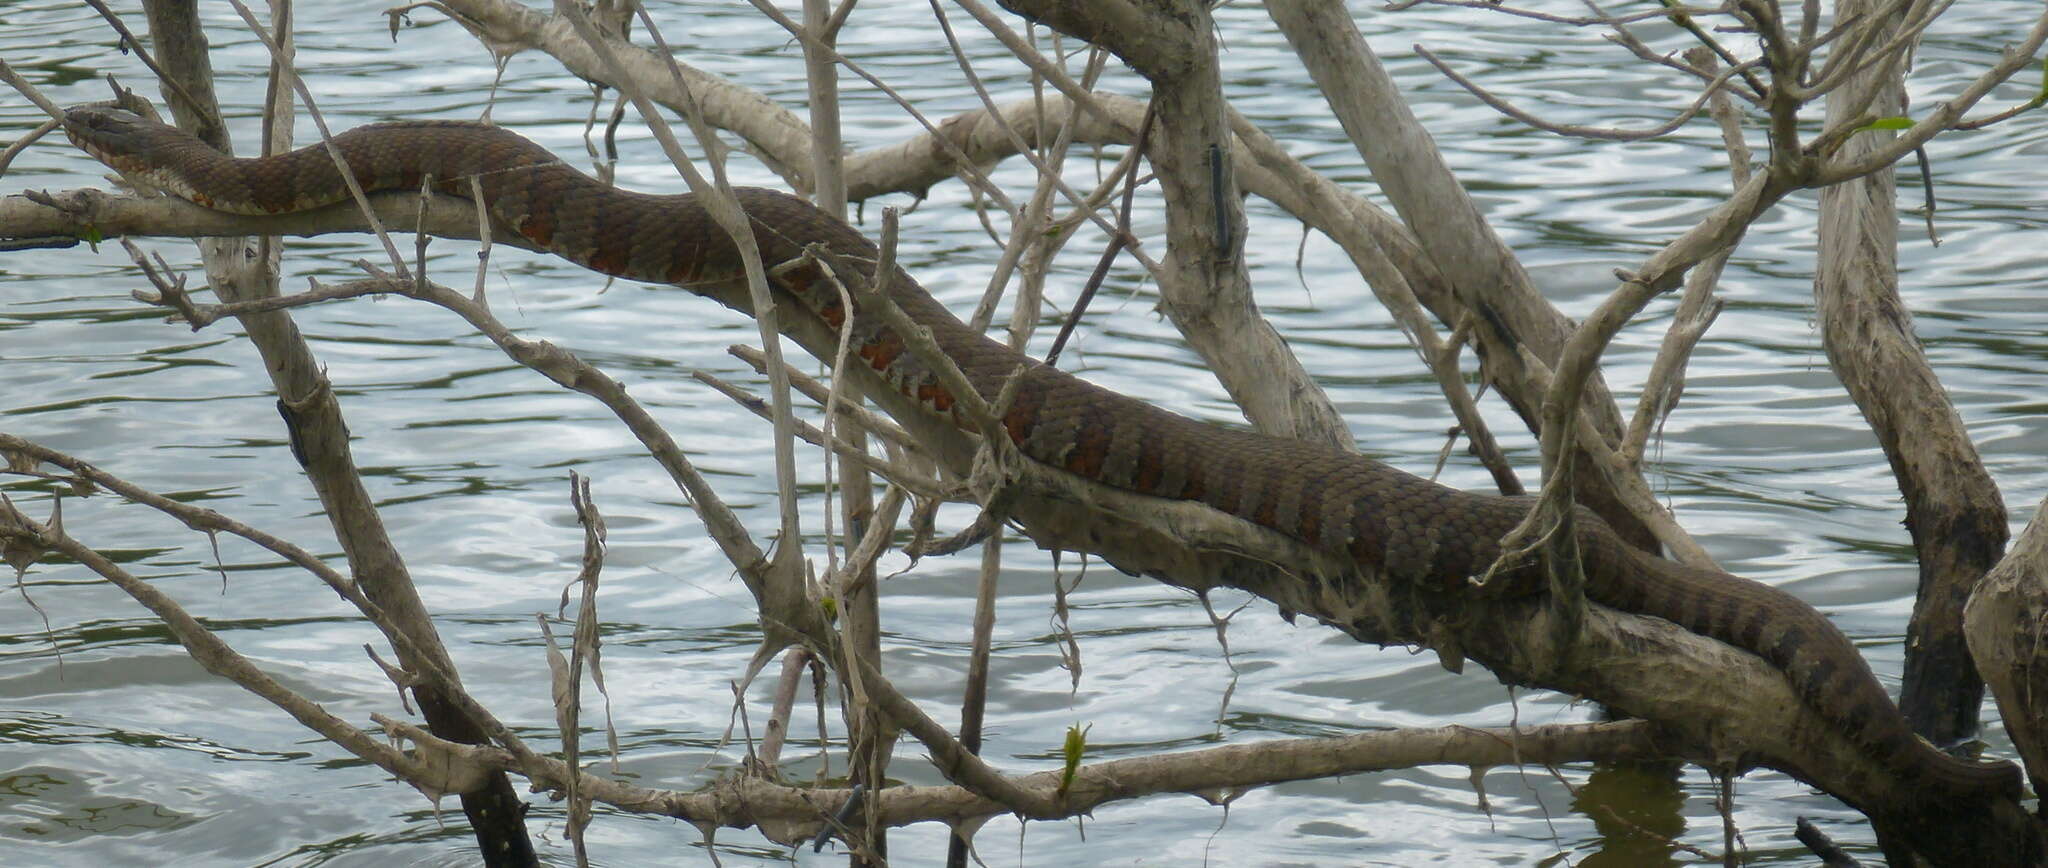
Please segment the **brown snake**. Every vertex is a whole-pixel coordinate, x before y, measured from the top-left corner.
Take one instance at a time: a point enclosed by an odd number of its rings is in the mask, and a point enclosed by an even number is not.
[[[889,284],[894,301],[925,328],[982,394],[992,400],[1006,378],[1023,368],[1022,381],[1002,423],[1024,456],[1099,483],[1146,495],[1200,502],[1350,559],[1363,574],[1456,591],[1500,554],[1499,541],[1524,517],[1529,501],[1450,489],[1362,456],[1319,445],[1210,426],[1109,391],[1034,361],[966,327],[900,269]],[[474,177],[493,218],[537,246],[609,276],[685,286],[730,280],[742,270],[732,242],[690,195],[658,196],[616,190],[569,168],[542,147],[503,129],[461,122],[410,122],[359,127],[332,139],[364,190],[418,191],[425,177],[445,192],[468,199]],[[1956,797],[2017,797],[2019,776],[2010,763],[1971,763],[1943,753],[1915,737],[1862,657],[1824,615],[1783,591],[1717,571],[1695,568],[1638,552],[1583,510],[1578,525],[1589,599],[1622,611],[1668,619],[1695,633],[1753,652],[1781,669],[1801,700],[1904,780]],[[80,107],[67,112],[66,131],[79,146],[123,172],[208,208],[253,215],[298,211],[345,200],[349,194],[328,152],[318,145],[266,159],[230,159],[179,130],[118,110]],[[851,258],[874,261],[876,247],[857,230],[793,196],[745,187],[735,192],[754,223],[764,263],[795,259],[807,244],[820,243]],[[952,398],[893,332],[856,318],[859,355],[899,391],[960,425]],[[784,280],[779,287],[835,328],[845,315],[836,292]]]

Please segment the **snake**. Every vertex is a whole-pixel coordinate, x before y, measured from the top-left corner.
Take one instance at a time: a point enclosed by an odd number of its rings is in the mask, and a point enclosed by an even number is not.
[[[1525,518],[1535,501],[1451,488],[1337,447],[1218,426],[1179,415],[1047,366],[966,325],[899,267],[886,282],[888,298],[925,331],[983,398],[993,402],[1014,375],[1013,396],[995,421],[1025,458],[1101,484],[1142,495],[1198,502],[1347,560],[1361,574],[1446,591],[1467,588],[1501,556],[1502,540]],[[175,128],[120,109],[86,106],[67,110],[62,125],[74,144],[126,176],[206,208],[246,215],[273,215],[319,208],[351,197],[335,157],[339,155],[364,191],[436,189],[463,198],[479,197],[492,219],[531,245],[608,276],[686,288],[739,279],[745,266],[738,248],[695,194],[659,195],[621,190],[588,176],[525,137],[499,127],[461,121],[408,121],[361,126],[333,136],[328,143],[261,158],[234,158]],[[1799,700],[1902,782],[1954,799],[2018,798],[2021,779],[2012,763],[1960,760],[1917,738],[1862,656],[1826,616],[1787,592],[1715,569],[1686,565],[1641,551],[1583,508],[1574,524],[1589,600],[1623,612],[1659,618],[1761,657],[1782,673]],[[902,395],[972,433],[959,400],[896,332],[819,280],[783,274],[774,285],[836,331],[851,315],[858,358]],[[792,194],[743,186],[732,191],[750,221],[763,263],[794,261],[814,244],[850,259],[877,262],[878,247],[856,228]],[[1531,585],[1526,568],[1501,578]]]

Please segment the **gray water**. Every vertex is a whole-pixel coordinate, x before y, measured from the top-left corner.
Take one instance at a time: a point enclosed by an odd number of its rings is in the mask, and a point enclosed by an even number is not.
[[[352,301],[297,312],[349,415],[356,457],[472,690],[536,745],[552,745],[545,665],[534,619],[574,575],[582,539],[564,495],[569,470],[591,475],[612,541],[601,603],[609,684],[627,772],[640,784],[692,789],[732,768],[728,693],[758,634],[749,598],[665,477],[603,410],[517,367],[450,315],[415,303]],[[473,847],[453,800],[436,807],[196,666],[138,605],[78,567],[34,568],[24,586],[50,623],[10,591],[0,602],[0,864],[470,864]],[[1315,626],[1288,627],[1256,600],[1233,623],[1227,662],[1199,604],[1184,593],[1091,564],[1071,599],[1085,675],[1073,690],[1055,647],[1050,559],[1016,544],[1006,552],[986,755],[1012,772],[1054,767],[1065,726],[1090,723],[1094,759],[1393,727],[1586,721],[1595,710],[1551,694],[1510,693],[1481,671],[1449,675],[1432,655],[1364,647]],[[1877,445],[1827,369],[1811,313],[1813,197],[1781,204],[1752,230],[1721,285],[1729,306],[1694,358],[1685,403],[1666,427],[1654,479],[1684,523],[1731,570],[1785,588],[1831,613],[1894,689],[1916,570],[1896,491]],[[1647,125],[1677,110],[1692,94],[1583,32],[1466,10],[1359,10],[1361,24],[1490,216],[1562,309],[1583,315],[1632,264],[1703,214],[1728,185],[1716,133],[1700,124],[1658,143],[1590,144],[1524,131],[1444,82],[1409,49],[1421,42],[1508,96],[1563,122]],[[142,281],[115,246],[0,254],[0,428],[89,459],[109,471],[331,554],[332,536],[288,452],[260,364],[231,322],[195,334],[128,300]],[[1659,864],[1667,850],[1603,834],[1547,771],[1492,770],[1483,811],[1465,768],[1434,768],[1265,787],[1223,811],[1178,794],[1109,806],[1085,824],[990,822],[977,841],[989,865]],[[2020,525],[2048,488],[2048,306],[2047,125],[2036,115],[1934,145],[1941,246],[1905,217],[1902,285],[1923,340]],[[572,265],[498,249],[489,282],[494,308],[515,329],[568,346],[631,386],[764,540],[775,524],[766,425],[688,379],[694,369],[759,386],[723,347],[756,340],[753,323],[682,292],[604,283]],[[207,540],[151,511],[100,497],[65,502],[67,528],[177,598],[277,678],[359,725],[403,709],[360,648],[374,633],[319,584],[247,545],[224,540],[225,589]],[[1257,200],[1248,255],[1261,305],[1329,390],[1368,451],[1426,473],[1450,421],[1436,389],[1335,247]],[[335,128],[398,118],[475,118],[494,76],[488,56],[460,29],[423,10],[394,43],[371,5],[303,3],[299,12],[301,69]],[[1069,364],[1096,382],[1217,422],[1242,422],[1220,388],[1153,310],[1154,290],[1125,270],[1096,305]],[[1310,164],[1368,192],[1367,174],[1261,9],[1219,9],[1232,100]],[[887,669],[930,713],[950,723],[966,661],[974,561],[933,559],[884,587]],[[105,98],[104,71],[140,87],[148,78],[81,3],[0,4],[0,54],[63,104]],[[656,10],[683,58],[802,110],[800,52],[743,4],[683,3]],[[935,118],[976,106],[920,3],[868,2],[841,41]],[[996,256],[957,184],[942,185],[904,222],[904,263],[957,310],[972,305]],[[1763,863],[1806,864],[1790,826],[1802,814],[1864,853],[1871,841],[1860,816],[1782,776],[1762,771],[1742,780],[1735,818]],[[1986,0],[1954,7],[1922,49],[1912,85],[1916,106],[1950,95],[2039,10],[2020,0]],[[588,91],[545,56],[513,58],[493,116],[563,155],[579,155]],[[698,831],[667,819],[602,815],[588,838],[602,865],[708,863]],[[1706,777],[1687,770],[1675,805],[1646,785],[1604,797],[1643,825],[1717,853],[1722,835]],[[225,6],[205,6],[236,141],[252,143],[266,57]],[[98,167],[52,141],[19,159],[0,192],[97,184]],[[1664,299],[1621,336],[1608,357],[1607,380],[1631,403],[1674,303]],[[352,276],[352,260],[381,257],[361,238],[291,241],[287,285]],[[896,142],[916,125],[879,95],[846,85],[847,138],[856,150]],[[681,189],[645,136],[627,130],[621,183],[641,190]],[[944,829],[927,824],[892,833],[896,864],[930,864],[944,848]],[[724,830],[714,844],[728,866],[787,859],[756,833]],[[557,804],[535,802],[530,825],[550,861],[569,862]],[[969,47],[1000,99],[1027,89],[988,39]],[[1064,305],[1100,249],[1085,235],[1061,262],[1052,290]],[[436,278],[467,286],[473,247],[436,243]],[[1532,475],[1533,441],[1494,403],[1493,426]],[[40,115],[13,94],[0,99],[0,129],[23,131]],[[806,711],[788,758],[796,775],[817,768]],[[938,782],[909,742],[891,772],[914,783]],[[145,242],[200,279],[189,243]],[[1449,483],[1484,488],[1487,477],[1462,458],[1444,472]],[[776,184],[763,168],[738,158],[736,182]],[[2003,87],[1986,106],[2024,101],[2032,81]],[[1143,93],[1120,69],[1111,88]],[[1156,211],[1138,218],[1158,246]],[[2010,754],[1994,716],[1988,740]]]

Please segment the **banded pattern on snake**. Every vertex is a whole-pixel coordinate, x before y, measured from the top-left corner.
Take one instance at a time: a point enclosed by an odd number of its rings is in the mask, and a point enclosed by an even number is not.
[[[965,372],[975,389],[990,399],[1021,368],[1021,384],[1001,423],[1024,456],[1094,481],[1145,495],[1197,501],[1350,559],[1362,574],[1456,591],[1496,560],[1500,540],[1524,517],[1530,501],[1454,490],[1365,457],[1317,445],[1210,426],[1098,387],[1030,359],[966,327],[899,268],[890,283],[892,297]],[[539,247],[601,273],[643,281],[687,286],[734,279],[742,269],[732,242],[692,197],[639,194],[610,188],[567,166],[543,148],[506,130],[456,121],[367,125],[332,140],[365,190],[418,190],[426,177],[450,194],[468,198],[473,177],[494,220]],[[1802,701],[1902,778],[1959,797],[2009,797],[2019,793],[2018,770],[2006,763],[1974,763],[1950,757],[1915,737],[1859,653],[1825,616],[1787,593],[1715,570],[1693,568],[1636,551],[1596,518],[1583,512],[1578,525],[1590,600],[1627,612],[1654,616],[1761,656],[1782,671]],[[263,159],[230,159],[179,130],[117,110],[90,107],[70,110],[64,124],[73,141],[111,166],[205,207],[246,214],[273,214],[324,206],[349,196],[329,154],[319,145]],[[877,250],[859,231],[790,195],[746,187],[735,192],[753,222],[765,262],[787,261],[815,242],[851,258],[874,261]],[[861,358],[903,393],[960,425],[952,397],[892,332],[855,314]],[[836,324],[845,313],[836,293],[786,280],[779,286],[812,314]],[[1530,574],[1504,579],[1535,594]]]

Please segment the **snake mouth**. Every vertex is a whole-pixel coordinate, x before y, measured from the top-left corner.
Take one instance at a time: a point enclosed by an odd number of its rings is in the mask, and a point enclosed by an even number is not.
[[[107,104],[88,104],[66,108],[61,125],[68,139],[78,148],[120,174],[124,181],[140,188],[157,190],[210,207],[209,198],[173,173],[166,171],[150,159],[150,152],[158,147],[164,130],[176,131],[138,113]]]
[[[103,105],[85,105],[65,109],[62,125],[68,138],[79,147],[103,162],[111,160],[135,160],[146,147],[143,134],[151,124],[147,119],[131,111]]]
[[[111,165],[117,160],[125,158],[127,154],[110,146],[111,140],[120,138],[141,118],[129,112],[98,106],[66,108],[61,124],[66,136],[78,147],[97,159]]]
[[[146,169],[146,165],[135,156],[110,150],[94,140],[74,133],[67,127],[67,135],[76,146],[98,161],[125,176],[132,176]]]

